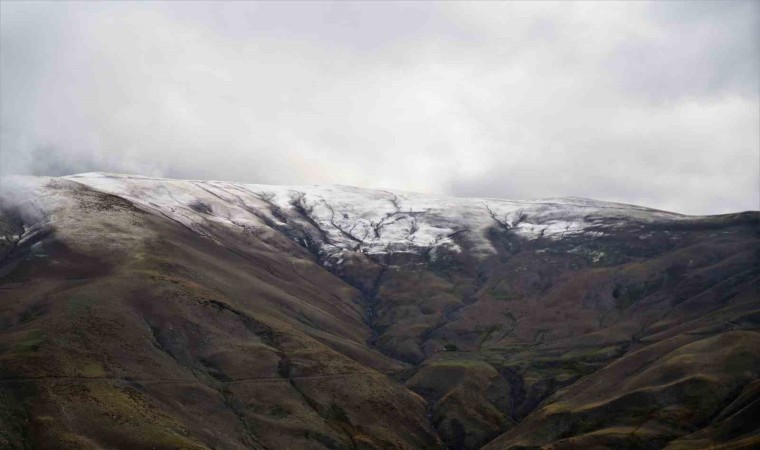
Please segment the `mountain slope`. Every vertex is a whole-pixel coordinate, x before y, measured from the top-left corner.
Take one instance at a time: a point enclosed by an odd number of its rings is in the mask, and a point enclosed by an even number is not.
[[[21,178],[3,189],[0,287],[0,442],[14,448],[505,448],[524,446],[642,448],[757,444],[758,427],[749,419],[758,399],[758,327],[760,323],[758,213],[691,217],[638,207],[575,198],[526,201],[445,198],[335,186],[284,187],[201,181],[182,181],[97,173],[58,178]]]

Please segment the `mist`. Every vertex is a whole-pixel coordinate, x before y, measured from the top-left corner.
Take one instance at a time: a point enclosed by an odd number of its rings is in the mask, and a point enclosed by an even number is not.
[[[0,177],[21,174],[60,176],[94,170],[189,179],[212,179],[269,184],[342,184],[449,195],[524,199],[561,196],[578,196],[636,204],[688,214],[711,214],[760,209],[760,1],[725,2],[481,3],[386,2],[284,3],[122,2],[0,3]]]

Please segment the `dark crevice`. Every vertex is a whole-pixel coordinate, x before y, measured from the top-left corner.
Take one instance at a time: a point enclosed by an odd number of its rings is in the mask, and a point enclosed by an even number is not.
[[[291,196],[290,204],[302,219],[304,220],[312,227],[316,230],[323,243],[330,244],[330,241],[326,233],[312,217],[313,207],[307,206],[305,198],[306,194],[302,192],[296,192],[292,198]],[[308,237],[313,240],[311,236]],[[305,234],[309,234],[304,232]]]
[[[335,431],[345,436],[349,441],[353,449],[356,449],[357,447],[354,437],[349,429],[350,424],[344,414],[342,420],[338,421],[330,414],[330,410],[321,411],[320,405],[305,393],[296,383],[294,379],[290,376],[289,371],[287,377],[290,385],[300,396],[306,405],[319,416],[323,418],[328,426]],[[330,448],[338,448],[342,446],[339,443],[334,441],[325,435],[322,439],[327,439],[331,441]]]
[[[240,410],[235,400],[229,392],[217,389],[217,390],[222,398],[225,406],[237,417],[243,431],[242,438],[243,443],[249,448],[257,450],[269,450],[254,434],[247,420],[246,420],[244,412]]]
[[[335,212],[333,208],[323,199],[322,201],[331,214],[330,221],[331,225],[339,231],[343,236],[357,244],[351,249],[354,251],[358,251],[364,243],[364,239],[366,239],[368,232],[366,229],[364,237],[360,238],[354,235],[353,231],[356,226],[356,224],[350,230],[346,230],[339,225],[335,221]]]
[[[378,294],[383,277],[388,269],[386,266],[382,266],[370,289],[363,296],[367,309],[366,318],[367,316],[366,322],[372,333],[371,337],[368,340],[367,345],[371,348],[376,348],[375,344],[381,333],[376,323],[377,319],[377,310]]]

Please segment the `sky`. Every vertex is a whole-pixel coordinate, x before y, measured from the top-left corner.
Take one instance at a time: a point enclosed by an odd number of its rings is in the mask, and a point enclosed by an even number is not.
[[[188,179],[211,179],[270,184],[341,184],[448,195],[522,199],[575,196],[630,203],[689,214],[712,214],[760,209],[760,1],[682,2],[333,2],[164,2],[0,2],[0,177],[12,174],[63,175],[97,170]]]

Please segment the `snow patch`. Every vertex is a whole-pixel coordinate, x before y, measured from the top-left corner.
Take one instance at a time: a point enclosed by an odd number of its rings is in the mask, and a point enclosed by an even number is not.
[[[279,186],[211,181],[175,180],[101,173],[87,173],[64,177],[97,190],[122,197],[147,210],[170,218],[202,234],[210,222],[251,230],[270,228],[311,230],[321,249],[328,257],[348,251],[374,255],[406,252],[420,254],[424,252],[434,258],[439,251],[460,252],[464,242],[474,254],[488,255],[495,252],[487,236],[488,229],[501,228],[527,239],[557,239],[582,233],[604,234],[599,228],[633,220],[648,222],[679,219],[680,215],[634,206],[571,197],[521,201],[486,198],[437,197],[428,195],[340,186]],[[344,259],[332,258],[338,265]]]

